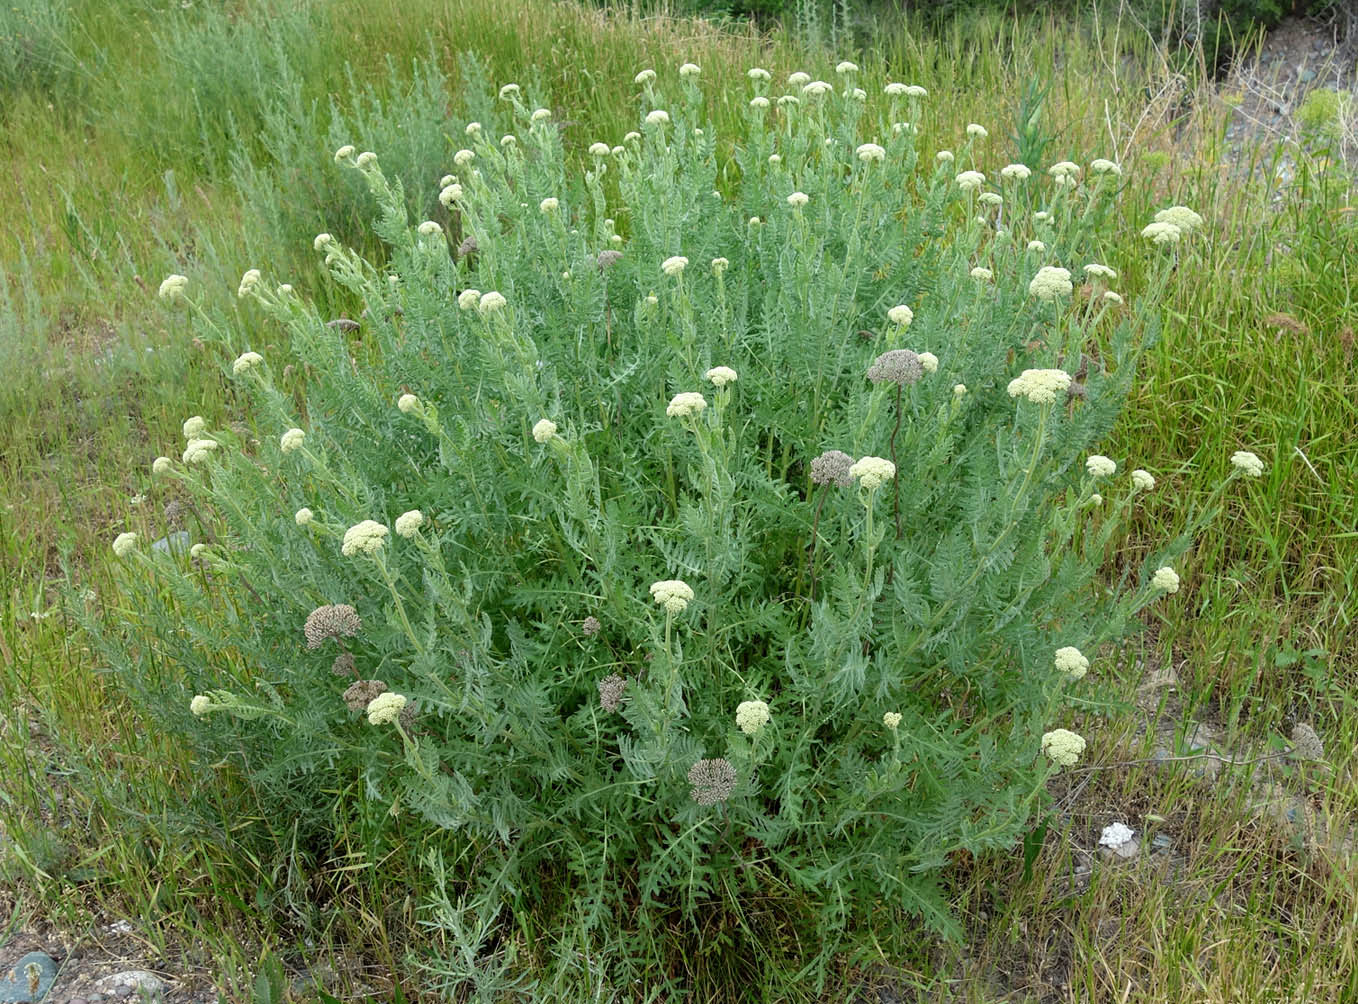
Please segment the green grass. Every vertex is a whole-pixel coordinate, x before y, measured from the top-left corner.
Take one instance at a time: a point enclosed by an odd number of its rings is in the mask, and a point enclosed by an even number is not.
[[[575,156],[600,137],[616,143],[635,117],[632,89],[615,86],[643,66],[702,63],[704,86],[731,91],[715,123],[724,148],[737,141],[747,66],[828,76],[840,53],[801,51],[787,38],[528,0],[225,6],[52,0],[23,6],[43,45],[14,48],[14,25],[0,23],[0,209],[8,224],[0,233],[0,653],[7,715],[0,727],[0,818],[15,848],[3,864],[20,909],[84,930],[101,909],[147,920],[151,939],[171,957],[200,941],[227,994],[244,998],[266,947],[293,959],[305,937],[339,960],[360,958],[390,975],[425,934],[402,885],[421,849],[378,866],[362,833],[337,832],[328,846],[297,847],[279,821],[239,815],[252,798],[143,727],[59,610],[63,568],[112,616],[120,602],[106,575],[110,540],[125,523],[159,527],[168,496],[150,485],[149,462],[190,413],[231,420],[237,405],[154,289],[171,270],[192,275],[222,325],[244,323],[233,293],[244,268],[265,263],[309,294],[320,290],[309,236],[322,228],[361,239],[365,202],[337,182],[328,158],[339,140],[365,141],[398,168],[412,198],[427,198],[458,145],[464,110],[459,56],[477,53],[491,81],[515,80],[548,93]],[[996,167],[1014,158],[1015,142],[1046,143],[1045,161],[1102,148],[1128,171],[1127,220],[1138,225],[1171,200],[1193,206],[1210,220],[1202,273],[1179,276],[1133,402],[1106,451],[1126,466],[1151,469],[1160,485],[1123,548],[1128,561],[1177,531],[1193,501],[1207,496],[1234,449],[1253,449],[1270,465],[1196,541],[1182,589],[1132,650],[1175,669],[1179,686],[1166,715],[1218,723],[1231,750],[1260,744],[1307,720],[1336,752],[1358,742],[1351,622],[1358,611],[1358,379],[1354,375],[1358,222],[1352,186],[1338,169],[1303,160],[1298,183],[1274,199],[1274,149],[1255,150],[1255,181],[1222,167],[1221,124],[1205,101],[1182,113],[1183,83],[1131,24],[1101,22],[1095,29],[986,16],[926,37],[891,24],[860,59],[867,82],[916,81],[930,88],[922,150],[950,146],[968,120],[990,128],[982,153]],[[1316,845],[1251,807],[1251,786],[1203,783],[1183,773],[1112,764],[1150,753],[1131,709],[1098,726],[1087,787],[1068,794],[1025,881],[1022,853],[958,863],[949,876],[971,933],[966,953],[901,937],[880,951],[907,983],[952,978],[954,999],[1345,1000],[1355,971],[1353,850]],[[1165,883],[1149,865],[1096,869],[1087,887],[1065,881],[1106,823],[1151,815],[1175,842],[1175,881]],[[1341,752],[1335,772],[1288,779],[1338,831],[1353,825],[1358,799]],[[572,1000],[590,978],[581,959],[536,959],[522,946]],[[697,983],[721,988],[739,963],[694,951]],[[1015,120],[1031,79],[1048,86],[1037,119]],[[1142,261],[1111,262],[1135,296]],[[1128,667],[1112,690],[1130,701],[1141,675]],[[768,918],[772,955],[787,949],[780,918]],[[769,971],[762,995],[786,994],[787,980]],[[853,972],[884,962],[866,949]]]

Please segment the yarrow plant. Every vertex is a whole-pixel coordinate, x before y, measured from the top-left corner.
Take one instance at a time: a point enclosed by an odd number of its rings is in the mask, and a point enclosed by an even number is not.
[[[899,921],[883,904],[958,934],[938,873],[954,855],[1014,846],[1048,800],[1046,781],[1084,747],[1065,737],[1090,659],[1175,588],[1187,539],[1156,545],[1142,574],[1106,576],[1104,546],[1146,479],[1091,465],[1129,392],[1175,259],[1154,253],[1144,285],[1119,308],[1072,294],[1071,273],[1142,240],[1117,228],[1111,173],[1012,169],[976,158],[1000,140],[974,129],[951,167],[916,147],[926,89],[914,83],[859,97],[853,69],[823,87],[796,73],[782,103],[766,73],[739,79],[746,133],[715,143],[703,75],[636,73],[637,117],[621,152],[594,150],[572,168],[547,98],[507,83],[458,124],[467,144],[425,196],[452,208],[424,233],[382,163],[347,151],[330,168],[368,192],[384,254],[380,263],[322,233],[313,249],[334,290],[363,313],[362,346],[298,291],[283,297],[260,277],[240,285],[261,327],[224,332],[186,296],[182,307],[253,428],[193,417],[157,472],[194,508],[207,549],[196,557],[141,546],[132,526],[109,534],[125,599],[119,624],[81,614],[100,654],[154,722],[246,780],[253,815],[285,813],[313,848],[359,833],[374,861],[395,845],[427,848],[428,900],[452,895],[496,938],[574,929],[576,919],[659,937],[771,895],[797,898],[825,961],[852,928]],[[534,903],[520,892],[546,881],[562,892]],[[620,955],[613,977],[653,971]],[[997,171],[1002,203],[977,199]],[[1107,502],[1089,507],[1092,474]],[[519,926],[511,910],[542,913]]]

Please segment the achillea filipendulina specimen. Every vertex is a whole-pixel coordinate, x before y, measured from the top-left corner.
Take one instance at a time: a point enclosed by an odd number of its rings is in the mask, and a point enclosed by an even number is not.
[[[596,261],[598,267],[601,272],[606,271],[614,266],[623,256],[622,252],[611,249],[606,249],[598,253]]]
[[[1028,369],[1008,384],[1008,392],[1011,397],[1024,397],[1032,403],[1041,404],[1053,404],[1057,399],[1058,394],[1064,394],[1071,386],[1071,375],[1062,370],[1058,369]]]
[[[373,520],[364,520],[346,530],[342,543],[342,554],[348,558],[360,554],[371,556],[380,550],[389,531],[386,526]]]
[[[582,625],[582,631],[587,637],[591,637],[597,634],[601,629],[601,622],[595,617],[591,615],[586,617]]]
[[[718,366],[709,369],[705,374],[705,378],[719,388],[723,387],[730,383],[735,382],[738,378],[738,374],[734,369],[724,366]]]
[[[771,717],[769,706],[763,701],[756,700],[742,702],[736,709],[735,719],[738,728],[747,735],[755,735],[770,721]]]
[[[896,471],[895,463],[880,457],[868,456],[860,459],[849,469],[849,474],[859,481],[861,487],[871,491],[877,488],[886,481],[894,478]]]
[[[1112,476],[1116,471],[1116,463],[1108,457],[1096,454],[1087,458],[1086,467],[1089,474],[1095,478]]]
[[[402,514],[395,522],[395,528],[397,535],[406,538],[413,537],[426,520],[420,510],[412,510]]]
[[[911,385],[919,381],[923,374],[923,366],[919,356],[910,349],[895,349],[879,355],[867,371],[867,378],[874,383],[888,382],[903,386]]]
[[[219,447],[215,441],[206,439],[192,439],[187,443],[182,459],[184,463],[197,464],[204,462]]]
[[[171,274],[159,285],[158,296],[162,299],[169,301],[174,301],[182,297],[189,281],[185,276],[178,274]]]
[[[736,771],[729,761],[724,758],[698,760],[687,773],[687,779],[691,787],[691,796],[699,805],[708,806],[724,802],[734,790],[737,779]]]
[[[827,450],[811,462],[811,480],[817,484],[834,484],[844,488],[850,486],[853,479],[849,472],[853,464],[853,458],[839,450]]]
[[[1068,767],[1076,763],[1085,750],[1086,742],[1080,735],[1065,729],[1057,729],[1043,734],[1041,742],[1042,752],[1060,767]]]
[[[695,416],[706,408],[706,401],[700,393],[694,392],[683,392],[674,396],[667,407],[667,416],[684,418]]]
[[[1082,654],[1078,648],[1071,646],[1067,646],[1056,650],[1054,660],[1055,668],[1073,679],[1079,679],[1086,675],[1089,667],[1089,659]]]
[[[597,686],[600,704],[603,710],[610,713],[615,712],[620,708],[627,682],[623,677],[613,674],[599,680]]]
[[[305,432],[298,428],[292,428],[283,433],[280,439],[280,449],[285,454],[293,452],[299,449],[303,446],[305,438]]]
[[[350,711],[363,711],[373,699],[387,690],[386,685],[384,681],[374,679],[370,680],[364,680],[360,679],[349,685],[343,693],[343,699]]]
[[[652,584],[650,591],[655,602],[665,607],[668,613],[676,614],[684,611],[689,603],[694,597],[694,593],[691,587],[681,580],[661,580]]]
[[[1142,491],[1148,491],[1154,489],[1155,485],[1154,477],[1148,472],[1143,469],[1136,469],[1131,472],[1131,478],[1135,490]]]
[[[373,698],[366,707],[367,717],[370,724],[375,725],[389,724],[396,721],[407,704],[407,698],[399,693],[385,692]]]
[[[1156,223],[1168,223],[1178,228],[1182,232],[1187,233],[1197,229],[1203,225],[1204,219],[1197,213],[1186,206],[1173,206],[1156,212],[1154,219]]]
[[[362,622],[354,607],[347,604],[327,604],[314,609],[307,617],[304,628],[308,648],[313,650],[319,648],[325,641],[342,637],[353,637],[361,628]]]
[[[1068,296],[1074,291],[1070,273],[1067,269],[1057,266],[1042,266],[1029,285],[1029,293],[1047,303],[1063,296]]]
[[[1169,593],[1176,593],[1180,587],[1180,579],[1174,568],[1167,566],[1162,566],[1156,570],[1152,578],[1152,584],[1153,588]]]
[[[1254,453],[1247,451],[1237,451],[1231,456],[1230,461],[1233,466],[1251,477],[1260,477],[1264,470],[1263,462]]]
[[[333,675],[341,677],[352,677],[357,678],[357,670],[355,657],[351,653],[346,651],[336,656],[332,663],[331,671]]]

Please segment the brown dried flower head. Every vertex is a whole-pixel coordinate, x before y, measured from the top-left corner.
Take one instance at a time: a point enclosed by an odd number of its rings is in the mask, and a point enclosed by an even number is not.
[[[401,709],[398,715],[398,720],[402,728],[409,731],[415,722],[417,715],[415,704],[407,702]]]
[[[627,680],[615,674],[612,674],[598,681],[597,685],[601,707],[606,711],[612,713],[619,709],[626,686]]]
[[[811,462],[811,477],[814,484],[835,484],[841,487],[847,487],[853,483],[849,471],[854,462],[853,458],[838,450],[827,450]]]
[[[582,625],[582,632],[587,636],[592,636],[598,633],[601,629],[601,622],[593,615],[586,617]]]
[[[612,249],[607,249],[600,252],[597,257],[597,264],[600,271],[602,272],[607,270],[616,264],[623,257],[622,252]]]
[[[734,790],[737,778],[735,770],[729,761],[724,758],[698,760],[688,771],[687,779],[691,786],[691,797],[700,805],[709,806],[725,801]]]
[[[337,655],[332,664],[331,672],[335,675],[341,677],[352,677],[357,678],[356,660],[352,654],[346,651]]]
[[[879,355],[867,372],[868,379],[875,383],[890,382],[902,386],[913,384],[919,381],[923,374],[923,367],[918,355],[909,349],[894,349]]]
[[[347,604],[328,604],[317,608],[308,616],[304,628],[308,648],[313,650],[320,647],[327,640],[342,637],[353,637],[361,627],[361,620],[354,607]]]
[[[465,258],[475,254],[479,251],[479,246],[473,236],[469,235],[460,243],[457,249],[457,255],[459,259]]]
[[[1324,749],[1322,741],[1312,726],[1304,723],[1297,723],[1292,730],[1290,737],[1293,745],[1293,754],[1295,758],[1307,760],[1324,760]]]
[[[164,506],[164,514],[167,525],[170,529],[178,529],[182,528],[184,515],[187,507],[180,499],[173,499]]]
[[[386,682],[379,680],[364,680],[360,679],[351,684],[344,692],[343,698],[350,711],[364,711],[372,700],[387,690]]]

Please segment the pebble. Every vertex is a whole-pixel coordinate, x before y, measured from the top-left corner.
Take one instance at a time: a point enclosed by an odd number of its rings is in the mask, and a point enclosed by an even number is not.
[[[164,983],[160,978],[145,970],[129,970],[102,978],[96,984],[97,989],[107,996],[115,999],[129,997],[136,991],[152,996],[161,994],[164,989]]]

